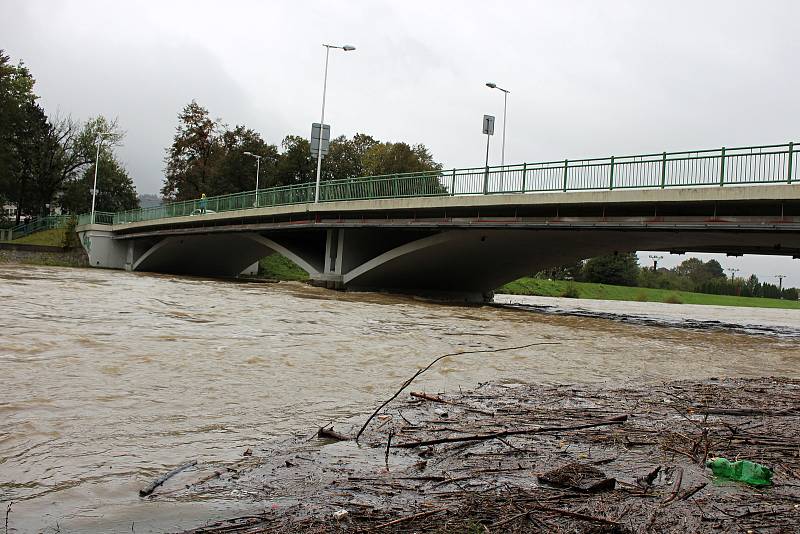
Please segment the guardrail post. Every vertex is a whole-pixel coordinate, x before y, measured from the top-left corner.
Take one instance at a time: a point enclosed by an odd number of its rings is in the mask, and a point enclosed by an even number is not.
[[[666,156],[667,156],[666,152],[663,152],[662,157],[661,179],[661,186],[662,190],[665,186],[666,176],[666,160],[667,160]]]
[[[724,184],[725,162],[725,147],[722,147],[721,151],[720,162],[720,186],[722,187]]]
[[[614,156],[611,156],[610,161],[610,185],[609,190],[613,190],[614,186]]]
[[[788,176],[787,183],[790,184],[792,183],[793,160],[793,147],[794,143],[790,141],[789,145],[788,158],[789,158],[788,165]]]
[[[567,190],[568,168],[568,161],[566,158],[564,161],[563,186],[563,191],[566,192]]]
[[[455,167],[452,171],[451,184],[450,192],[451,196],[454,196],[455,192],[454,190],[455,184],[456,171]]]
[[[526,189],[526,181],[527,167],[527,163],[523,163],[522,187],[521,191],[524,193]]]

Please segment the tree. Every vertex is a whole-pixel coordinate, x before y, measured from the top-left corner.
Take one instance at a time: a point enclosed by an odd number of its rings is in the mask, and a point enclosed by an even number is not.
[[[365,174],[370,176],[431,171],[438,171],[442,168],[441,164],[435,162],[427,148],[421,144],[410,146],[404,142],[388,143],[377,143],[369,147],[364,154],[364,168]]]
[[[207,194],[216,195],[255,190],[256,161],[253,157],[245,155],[244,151],[261,156],[259,178],[259,188],[271,187],[277,184],[277,168],[280,155],[276,146],[265,143],[258,133],[243,126],[237,126],[232,130],[225,131],[218,140],[219,159],[209,180]]]
[[[173,142],[166,157],[165,182],[161,190],[163,198],[171,200],[186,200],[198,197],[212,186],[211,180],[220,152],[220,144],[219,140],[221,125],[219,121],[210,119],[208,110],[193,100],[178,114],[179,122]]]
[[[354,136],[352,140],[348,140],[345,136],[341,136],[331,141],[328,154],[324,157],[322,179],[344,179],[361,177],[368,174],[365,165],[365,156],[369,149],[379,143],[369,135],[359,133]]]
[[[0,49],[0,204],[7,200],[17,203],[17,222],[28,200],[31,152],[31,134],[43,122],[44,113],[36,103],[37,96],[33,93],[34,79],[26,67],[21,62],[16,66],[11,63],[9,56]]]
[[[46,121],[43,137],[38,140],[36,157],[32,177],[33,185],[32,200],[39,209],[39,214],[47,215],[47,204],[52,203],[54,198],[68,186],[71,181],[77,180],[86,167],[93,163],[96,156],[95,151],[99,134],[103,132],[109,134],[103,138],[106,146],[112,146],[119,143],[124,134],[119,131],[115,121],[110,121],[101,116],[86,122],[82,125],[67,117]]]
[[[316,160],[312,160],[310,153],[310,145],[308,140],[299,136],[289,135],[284,138],[281,145],[283,150],[276,169],[277,185],[289,185],[309,182],[315,179],[316,167]]]
[[[635,253],[613,253],[615,254],[589,259],[585,265],[583,271],[583,275],[586,281],[613,285],[634,286],[637,284],[638,271],[638,260]]]
[[[95,211],[115,212],[139,208],[139,201],[135,186],[127,173],[116,160],[108,149],[102,149],[98,169],[98,190],[95,201]],[[93,186],[95,173],[95,164],[85,169],[81,179],[70,182],[65,188],[62,200],[62,205],[68,212],[75,214],[91,212],[91,190]]]

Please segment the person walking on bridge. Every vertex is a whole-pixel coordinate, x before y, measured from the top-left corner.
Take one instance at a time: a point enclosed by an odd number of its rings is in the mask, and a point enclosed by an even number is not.
[[[199,205],[200,207],[200,211],[201,215],[206,213],[207,203],[207,198],[205,193],[202,193],[201,196]]]

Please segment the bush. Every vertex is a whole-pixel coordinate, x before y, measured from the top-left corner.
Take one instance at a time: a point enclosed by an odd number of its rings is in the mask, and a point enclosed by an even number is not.
[[[664,301],[664,302],[672,304],[682,304],[683,302],[679,295],[673,293],[673,294],[668,295]]]
[[[580,294],[579,290],[576,285],[569,283],[566,287],[562,293],[561,292],[561,297],[566,298],[580,298]]]
[[[635,299],[636,301],[641,302],[646,302],[649,300],[647,295],[645,292],[641,291],[636,294]]]
[[[586,281],[611,285],[632,286],[636,286],[639,274],[639,270],[635,253],[626,253],[622,254],[614,254],[591,259],[584,265],[583,274]]]

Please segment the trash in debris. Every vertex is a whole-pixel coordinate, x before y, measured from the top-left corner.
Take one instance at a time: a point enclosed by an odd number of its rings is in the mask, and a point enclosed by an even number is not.
[[[592,493],[613,490],[615,486],[616,480],[608,477],[600,470],[592,466],[575,462],[552,470],[538,476],[538,480],[554,486],[571,488],[580,491]]]
[[[336,520],[339,521],[343,520],[348,518],[349,512],[346,510],[342,509],[337,511],[336,510],[333,515]]]
[[[760,464],[746,460],[742,460],[731,462],[725,458],[712,458],[706,464],[712,471],[716,477],[738,481],[757,486],[771,485],[773,473],[771,469]]]

